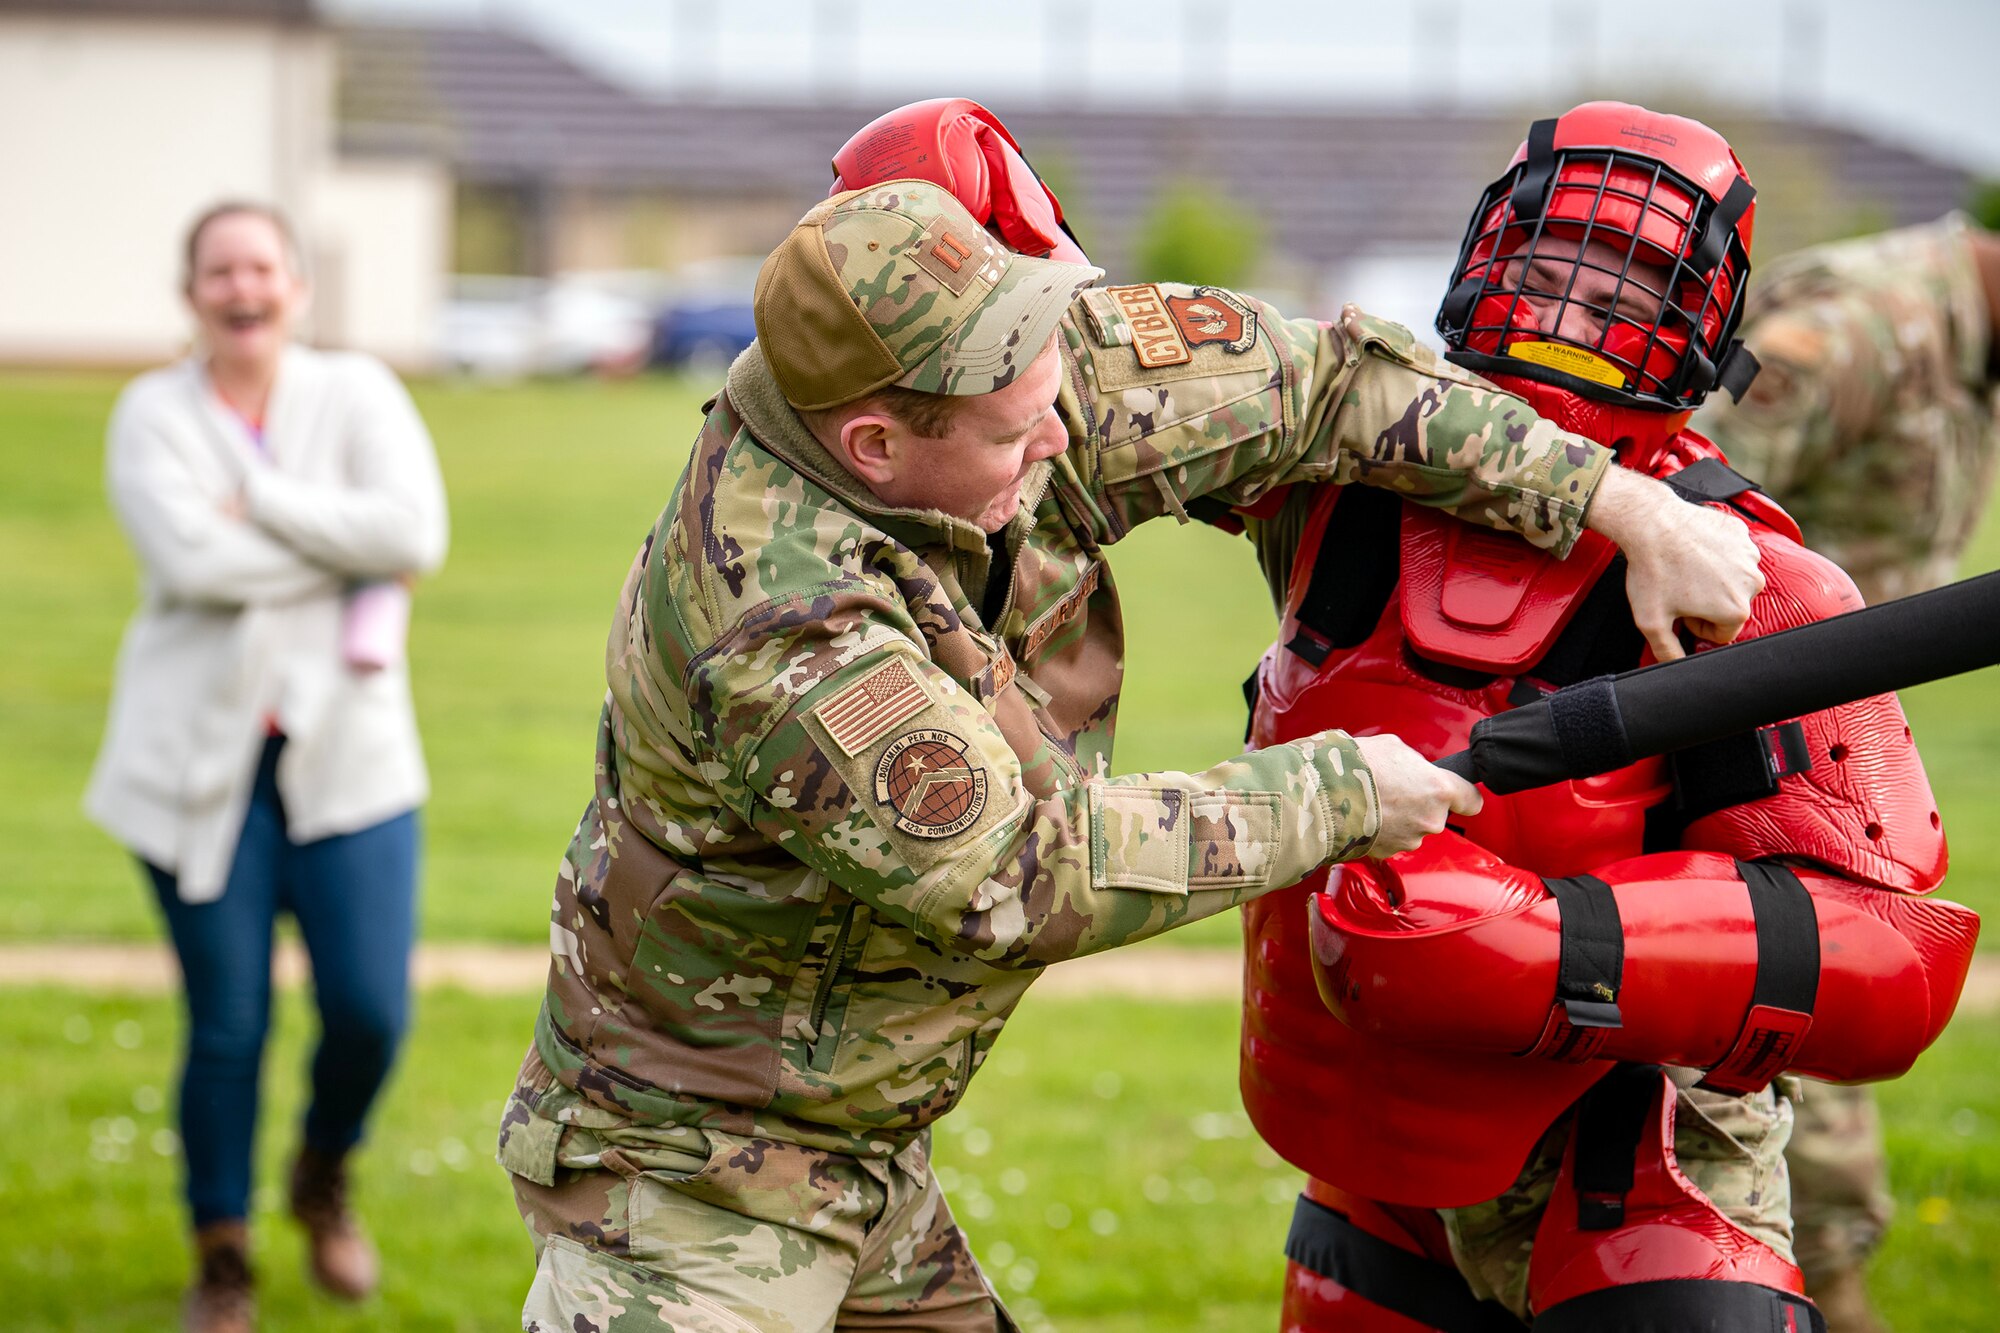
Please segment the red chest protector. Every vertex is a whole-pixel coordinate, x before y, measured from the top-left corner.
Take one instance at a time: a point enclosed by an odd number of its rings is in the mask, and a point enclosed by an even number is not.
[[[1472,725],[1550,687],[1640,664],[1645,643],[1631,625],[1612,545],[1591,532],[1560,562],[1523,542],[1369,492],[1326,490],[1311,517],[1294,568],[1280,639],[1261,664],[1251,741],[1262,746],[1335,726],[1357,733],[1394,732],[1431,757],[1465,747]],[[1529,1078],[1515,1055],[1416,1046],[1343,1025],[1321,1000],[1310,955],[1308,895],[1327,885],[1324,873],[1246,907],[1246,987],[1240,1081],[1256,1128],[1283,1157],[1316,1177],[1370,1197],[1435,1207],[1472,1203],[1499,1194],[1547,1125],[1612,1066],[1607,1058],[1533,1065]],[[1540,895],[1542,878],[1573,876],[1666,847],[1724,852],[1730,857],[1803,856],[1863,884],[1920,894],[1940,882],[1946,855],[1926,780],[1895,698],[1883,695],[1743,739],[1703,768],[1692,756],[1649,760],[1597,778],[1496,797],[1462,831],[1504,869],[1477,873],[1519,877],[1523,896]],[[1831,564],[1800,547],[1792,521],[1758,493],[1731,499],[1761,549],[1766,583],[1745,636],[1772,632],[1859,605],[1850,582]],[[1726,473],[1708,441],[1684,431],[1639,464],[1655,476]],[[1702,787],[1730,787],[1732,770],[1749,765],[1749,783],[1710,803]],[[1338,542],[1339,564],[1319,560],[1326,541]]]

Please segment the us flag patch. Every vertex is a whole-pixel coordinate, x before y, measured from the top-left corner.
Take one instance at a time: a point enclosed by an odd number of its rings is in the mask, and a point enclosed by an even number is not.
[[[914,672],[905,661],[892,659],[822,703],[813,712],[842,753],[852,758],[877,737],[926,708],[931,700]]]

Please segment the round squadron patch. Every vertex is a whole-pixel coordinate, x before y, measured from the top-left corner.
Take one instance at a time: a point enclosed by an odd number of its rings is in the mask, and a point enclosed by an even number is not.
[[[875,767],[874,798],[895,812],[895,827],[915,837],[949,838],[974,824],[986,802],[986,773],[966,758],[966,743],[951,732],[933,729],[916,729],[891,742]]]

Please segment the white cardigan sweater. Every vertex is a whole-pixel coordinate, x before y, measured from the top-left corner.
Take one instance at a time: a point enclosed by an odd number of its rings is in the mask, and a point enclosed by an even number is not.
[[[188,360],[137,378],[121,395],[109,428],[108,487],[113,506],[143,565],[142,601],[121,648],[108,729],[85,800],[88,814],[136,854],[176,874],[182,899],[201,903],[221,895],[249,801],[257,755],[274,716],[288,737],[277,778],[294,843],[357,830],[421,804],[429,790],[404,666],[363,673],[347,668],[340,654],[344,598],[354,581],[431,571],[441,563],[448,538],[444,493],[430,438],[401,383],[372,357],[294,347],[286,351],[266,415],[266,453],[215,394],[199,361]],[[226,517],[222,506],[239,492],[247,504],[244,519]]]

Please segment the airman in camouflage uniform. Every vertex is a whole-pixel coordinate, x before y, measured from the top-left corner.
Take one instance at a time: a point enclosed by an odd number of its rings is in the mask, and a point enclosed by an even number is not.
[[[2000,240],[1955,213],[1931,224],[1808,249],[1770,264],[1751,287],[1742,335],[1764,367],[1739,405],[1715,395],[1693,424],[1719,444],[1739,471],[1757,480],[1800,522],[1807,544],[1843,565],[1870,604],[1930,589],[1950,580],[1990,497],[1999,442],[1995,327],[2000,324]],[[1797,1254],[1810,1288],[1836,1327],[1869,1327],[1859,1276],[1891,1216],[1878,1110],[1868,1089],[1806,1084],[1790,1149]]]
[[[1092,289],[1097,270],[1007,254],[948,196],[926,183],[898,182],[826,200],[772,256],[758,282],[759,341],[734,365],[668,504],[630,569],[607,649],[608,694],[597,736],[596,790],[557,876],[548,993],[499,1140],[540,1257],[523,1327],[548,1331],[1011,1327],[952,1220],[928,1166],[928,1125],[955,1105],[1027,986],[1047,964],[1146,938],[1227,909],[1375,845],[1388,805],[1359,743],[1336,731],[1237,757],[1202,772],[1108,776],[1124,648],[1105,547],[1139,524],[1209,495],[1235,505],[1299,480],[1376,483],[1563,553],[1575,540],[1610,455],[1418,347],[1405,331],[1351,312],[1334,326],[1292,320],[1235,293],[1167,285]],[[1060,443],[1018,477],[1018,511],[994,533],[953,514],[883,501],[806,421],[889,386],[995,398],[1045,373]]]

